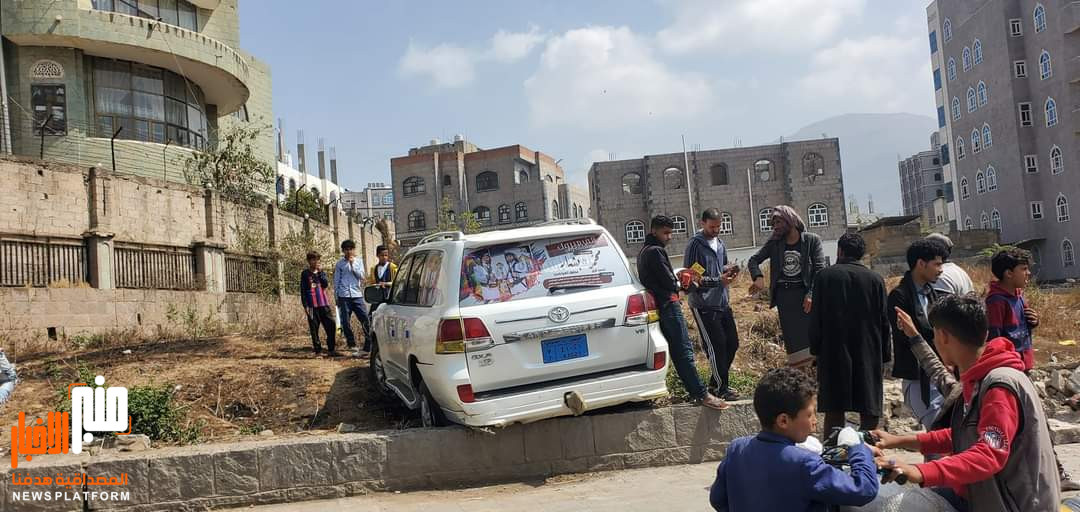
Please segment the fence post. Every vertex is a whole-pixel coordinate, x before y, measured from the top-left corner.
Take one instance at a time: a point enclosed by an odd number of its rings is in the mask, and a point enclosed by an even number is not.
[[[82,234],[87,251],[87,280],[92,287],[100,289],[116,289],[113,264],[114,233],[97,230],[92,230]]]
[[[276,226],[277,222],[278,206],[274,201],[270,201],[267,207],[267,211],[268,247],[272,254],[277,254],[277,245]],[[274,257],[271,261],[273,268],[276,286],[276,295],[280,301],[284,296],[285,285],[284,280],[284,263],[280,257]]]
[[[224,244],[203,241],[205,242],[195,242],[192,247],[196,268],[195,267],[196,280],[200,290],[216,293],[226,293]]]

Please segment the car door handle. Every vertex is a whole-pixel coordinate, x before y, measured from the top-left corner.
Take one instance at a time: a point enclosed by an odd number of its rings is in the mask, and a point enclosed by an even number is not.
[[[405,332],[405,338],[408,339],[410,338],[410,332],[411,331],[407,330]]]

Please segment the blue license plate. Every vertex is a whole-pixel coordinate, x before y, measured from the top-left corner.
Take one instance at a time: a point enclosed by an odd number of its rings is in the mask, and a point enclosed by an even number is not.
[[[541,345],[543,360],[545,364],[586,357],[588,356],[588,348],[585,334],[571,336],[542,341]]]

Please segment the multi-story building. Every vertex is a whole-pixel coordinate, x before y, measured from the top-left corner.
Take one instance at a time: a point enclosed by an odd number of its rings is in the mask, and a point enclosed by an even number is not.
[[[945,181],[954,193],[947,213],[957,229],[998,228],[1002,242],[1016,244],[1032,250],[1040,267],[1039,279],[1054,280],[1079,276],[1074,245],[1080,238],[1080,225],[1071,221],[1069,201],[1080,197],[1080,175],[1077,136],[1080,119],[1072,110],[1080,101],[1080,72],[1075,64],[1080,53],[1080,13],[1071,2],[936,0],[927,8],[930,50],[940,130],[942,134],[942,157]]]
[[[694,234],[701,211],[711,206],[722,210],[721,237],[730,249],[743,249],[762,245],[771,235],[770,219],[773,205],[789,204],[803,215],[809,231],[817,233],[827,240],[835,240],[847,230],[847,222],[838,139],[832,138],[741,148],[649,155],[645,158],[594,163],[589,172],[592,211],[597,222],[605,226],[623,245],[628,254],[634,255],[641,249],[651,217],[662,214],[672,217],[676,226],[675,235],[669,247],[670,255],[681,255],[687,241]],[[684,171],[688,165],[691,171],[689,181]]]
[[[484,150],[456,135],[453,142],[443,143],[433,139],[428,146],[410,149],[408,156],[391,158],[395,217],[399,221],[397,237],[404,246],[414,244],[422,237],[438,230],[441,210],[447,201],[451,220],[459,225],[462,221],[461,212],[472,212],[480,223],[482,230],[521,227],[564,217],[585,217],[584,194],[575,187],[566,183],[565,173],[554,158],[520,145]]]
[[[58,0],[50,1],[2,1],[0,9],[0,151],[82,166],[114,167],[117,171],[182,181],[185,159],[214,142],[218,130],[238,123],[267,124],[272,111],[270,73],[266,65],[239,49],[238,0]],[[271,164],[275,161],[273,131],[265,128],[254,143],[257,154]]]
[[[945,191],[943,171],[941,160],[940,146],[937,142],[936,132],[932,139],[931,150],[921,152],[898,162],[903,208],[903,216],[922,215],[927,211],[932,211],[935,199],[946,197]]]
[[[342,193],[342,208],[356,217],[365,218],[383,218],[394,220],[394,195],[392,186],[384,183],[370,183],[361,191],[346,191]]]

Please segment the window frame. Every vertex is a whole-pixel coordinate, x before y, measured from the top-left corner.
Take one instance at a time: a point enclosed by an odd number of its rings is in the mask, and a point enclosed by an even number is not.
[[[942,29],[943,41],[946,43],[950,42],[952,38],[952,26],[950,18],[945,18]]]
[[[985,106],[989,100],[988,88],[984,81],[980,81],[977,86],[977,98],[978,106],[981,107]]]
[[[419,176],[412,176],[405,178],[402,182],[403,197],[412,197],[426,194],[426,184],[424,178]]]
[[[490,208],[482,205],[479,205],[473,208],[472,213],[477,221],[482,225],[488,226],[492,224],[492,219],[491,212]]]
[[[998,187],[996,175],[996,169],[992,165],[988,165],[985,172],[986,186],[987,192],[996,191]]]
[[[981,133],[978,128],[974,128],[971,135],[972,150],[973,154],[978,154],[981,150],[982,146]]]
[[[1045,31],[1047,27],[1045,7],[1039,2],[1033,9],[1033,23],[1036,34]]]
[[[962,116],[962,110],[960,101],[958,97],[954,96],[951,105],[952,114],[952,118],[953,122],[961,120]]]
[[[1058,223],[1070,222],[1071,217],[1067,197],[1060,192],[1055,201],[1055,209]]]
[[[1039,172],[1038,156],[1034,154],[1024,155],[1024,161],[1025,173],[1030,174],[1035,174]]]
[[[515,222],[528,221],[528,208],[526,202],[521,201],[516,203],[514,208]]]
[[[412,210],[407,215],[407,227],[409,232],[422,231],[426,230],[426,215],[424,211],[420,210]]]
[[[1043,201],[1031,201],[1029,204],[1029,215],[1032,220],[1040,220],[1044,219],[1043,205]]]
[[[478,173],[474,179],[475,184],[475,188],[478,193],[494,191],[498,191],[500,189],[499,176],[497,172],[490,170],[485,170],[485,171]]]
[[[1052,97],[1048,97],[1044,104],[1044,111],[1046,122],[1046,127],[1052,127],[1057,125],[1059,121],[1056,105],[1056,101]]]
[[[956,151],[957,159],[960,160],[964,159],[966,155],[965,151],[964,136],[958,136],[957,138]]]
[[[1043,49],[1040,54],[1039,60],[1040,76],[1040,80],[1046,80],[1052,78],[1053,74],[1052,67],[1052,57],[1047,50]]]
[[[1019,37],[1023,35],[1023,20],[1019,18],[1014,18],[1009,20],[1010,33],[1012,37]]]
[[[1064,170],[1064,164],[1063,153],[1059,146],[1055,145],[1052,146],[1050,153],[1052,175],[1061,174]]]
[[[759,230],[762,232],[772,232],[771,220],[772,214],[774,210],[772,207],[766,207],[766,208],[759,210],[758,218],[759,226]]]
[[[1063,266],[1067,268],[1070,267],[1075,266],[1075,248],[1070,239],[1066,238],[1062,240],[1061,247],[1061,251]]]
[[[968,113],[974,113],[977,109],[977,98],[975,89],[973,87],[969,87],[967,91],[967,109]]]
[[[1014,78],[1025,78],[1028,76],[1026,70],[1026,60],[1018,60],[1013,62],[1014,70]]]
[[[733,220],[731,214],[727,212],[721,212],[721,219],[719,231],[719,235],[733,235]]]
[[[992,129],[988,123],[984,123],[982,130],[982,139],[981,141],[983,151],[989,149],[993,146]]]
[[[173,144],[200,151],[205,150],[211,142],[211,133],[216,127],[210,120],[205,94],[199,85],[170,70],[127,60],[88,56],[90,71],[90,89],[93,96],[93,108],[90,112],[94,125],[94,136],[100,138],[112,138],[118,127],[126,128],[117,135],[118,139],[159,144]],[[111,97],[119,101],[109,102],[101,99]],[[109,111],[110,105],[120,108]]]
[[[996,208],[991,211],[990,217],[990,225],[991,229],[995,229],[1000,231],[1002,228],[1002,220],[1000,212]]]
[[[829,226],[829,221],[828,206],[821,202],[816,202],[808,206],[807,211],[807,217],[808,227],[818,228],[827,227]],[[820,209],[818,211],[814,211],[816,207]]]
[[[624,235],[627,244],[643,243],[645,239],[645,225],[641,220],[634,219],[627,222],[624,226]],[[633,239],[631,236],[632,230],[633,228]]]
[[[675,234],[681,234],[685,235],[688,231],[688,226],[687,221],[685,217],[676,215],[671,217],[674,225],[672,233]]]
[[[956,80],[957,76],[957,69],[955,59],[949,56],[947,63],[947,77],[948,81],[952,81]]]
[[[981,170],[977,170],[975,178],[976,186],[976,194],[981,195],[986,193],[986,181],[984,172],[980,169]]]
[[[640,195],[643,193],[642,178],[640,173],[634,172],[627,172],[622,175],[621,180],[621,184],[623,195]],[[632,177],[636,178],[636,184],[627,183],[627,178],[632,176]]]
[[[1020,126],[1027,127],[1033,126],[1033,115],[1031,102],[1020,102],[1018,105],[1018,111]],[[1026,119],[1024,118],[1026,113]]]
[[[965,72],[972,70],[972,58],[971,51],[969,47],[965,46],[962,51],[962,67]]]
[[[512,214],[511,209],[509,204],[502,204],[497,208],[498,214],[498,224],[507,224],[512,222]]]
[[[730,178],[728,168],[726,163],[720,163],[710,166],[710,178],[711,186],[726,186],[730,184]]]
[[[972,54],[973,52],[973,66],[977,66],[983,62],[982,42],[977,38],[974,40]]]

